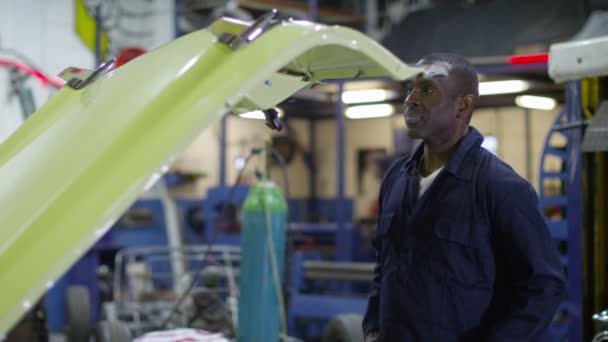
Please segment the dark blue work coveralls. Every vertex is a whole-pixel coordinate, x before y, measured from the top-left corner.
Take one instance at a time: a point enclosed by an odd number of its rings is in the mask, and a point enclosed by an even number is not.
[[[372,291],[363,324],[364,333],[379,329],[381,342],[414,341],[538,341],[551,321],[565,290],[564,276],[556,248],[538,208],[537,196],[531,185],[515,173],[512,168],[481,147],[483,136],[472,126],[468,133],[460,142],[449,161],[425,193],[418,199],[419,179],[418,166],[423,150],[422,145],[410,156],[398,160],[386,174],[380,190],[380,215],[374,244],[378,257]]]

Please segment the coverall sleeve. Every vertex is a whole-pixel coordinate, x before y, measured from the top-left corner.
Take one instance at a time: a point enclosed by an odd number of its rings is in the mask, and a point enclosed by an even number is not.
[[[544,220],[538,208],[538,198],[533,188],[526,182],[517,182],[517,184],[509,184],[507,193],[497,206],[492,224],[495,252],[497,259],[497,281],[505,282],[504,287],[507,300],[503,301],[505,310],[492,326],[488,341],[539,341],[555,313],[565,291],[565,278],[557,251]]]
[[[374,274],[372,282],[371,292],[368,299],[368,304],[366,313],[365,313],[362,325],[364,334],[364,336],[373,331],[379,331],[379,314],[380,296],[381,266],[382,262],[381,257],[382,241],[378,233],[379,229],[377,225],[375,236],[372,243],[376,253],[376,265],[374,269]],[[385,186],[385,181],[381,186],[379,197],[379,215],[382,215],[382,207],[383,189]]]

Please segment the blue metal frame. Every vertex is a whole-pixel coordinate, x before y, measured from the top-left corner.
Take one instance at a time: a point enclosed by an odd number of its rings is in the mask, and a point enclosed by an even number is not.
[[[219,186],[226,186],[226,148],[227,144],[226,141],[227,119],[227,115],[224,115],[220,122],[220,134],[219,138],[220,152],[219,178]]]
[[[94,70],[102,63],[103,55],[102,49],[103,29],[103,20],[102,15],[101,4],[95,7],[95,11],[94,15],[95,21],[95,63]]]
[[[291,271],[291,285],[288,318],[290,333],[299,335],[295,325],[295,318],[307,318],[315,320],[318,324],[310,324],[305,335],[320,335],[320,331],[327,320],[340,313],[364,313],[367,303],[366,296],[352,296],[353,284],[349,282],[331,282],[334,291],[339,290],[343,296],[300,293],[305,281],[303,274],[303,266],[304,257],[298,252],[293,256]],[[291,233],[300,232],[322,239],[328,234],[333,237],[336,249],[335,260],[352,261],[354,256],[353,245],[353,235],[355,231],[352,224],[347,224],[345,190],[345,119],[341,97],[343,90],[343,82],[338,82],[338,101],[336,107],[337,164],[336,175],[337,182],[336,211],[336,224],[325,227],[318,224],[290,226]],[[311,145],[314,149],[315,130],[311,128]]]
[[[317,337],[322,334],[322,330],[328,320],[339,314],[352,313],[364,315],[368,301],[366,291],[358,296],[349,293],[342,296],[338,296],[333,294],[314,294],[309,290],[314,290],[314,284],[305,278],[303,265],[305,260],[310,260],[319,259],[319,256],[311,253],[305,254],[298,252],[293,255],[291,262],[290,282],[288,310],[288,331],[289,335],[301,338],[308,338]],[[296,324],[296,319],[309,319],[306,331],[301,331]],[[307,293],[302,291],[305,287],[310,287]],[[319,229],[324,230],[321,226]]]
[[[567,166],[567,152],[555,149],[550,144],[551,139],[555,134],[567,137],[566,132],[562,132],[556,131],[552,128],[545,140],[540,166],[539,189],[539,200],[541,211],[548,207],[557,206],[566,208],[568,202],[568,198],[565,194],[558,196],[549,196],[545,194],[543,185],[545,180],[558,179],[564,182],[568,181],[568,172],[544,172],[546,160],[545,156],[551,155],[560,158]],[[557,240],[568,240],[568,224],[566,219],[561,220],[547,220],[548,227],[553,238]],[[552,127],[560,125],[567,116],[567,111],[562,111],[555,120]]]
[[[491,75],[500,74],[514,74],[532,72],[547,72],[548,66],[547,62],[539,62],[537,63],[513,64],[479,64],[474,66],[477,72],[483,74]]]
[[[575,128],[563,131],[556,131],[555,128],[564,124],[564,119],[568,122],[577,122],[582,120],[582,112],[580,96],[580,82],[569,82],[566,86],[566,108],[557,116],[549,133],[546,138],[540,168],[539,186],[540,208],[544,213],[547,208],[559,208],[562,215],[561,219],[547,219],[547,225],[552,236],[558,242],[567,242],[567,255],[561,255],[562,264],[568,269],[568,299],[560,305],[557,317],[563,317],[566,312],[567,321],[555,320],[548,330],[553,341],[561,341],[567,338],[571,341],[581,341],[583,330],[583,266],[582,219],[583,215],[582,196],[582,128]],[[545,194],[544,181],[551,179],[560,179],[567,187],[563,194],[550,196]],[[558,157],[562,162],[563,170],[556,172],[549,172],[545,171],[546,156]],[[559,135],[568,139],[564,150],[556,149],[550,145],[551,139],[555,135]]]
[[[557,135],[568,138],[566,132],[557,131],[553,129],[563,123],[563,120],[567,118],[567,113],[565,109],[556,118],[549,133],[546,136],[540,165],[539,188],[539,206],[542,213],[545,213],[547,208],[560,208],[563,214],[567,210],[568,200],[567,194],[554,195],[550,196],[546,194],[544,186],[545,180],[553,180],[558,179],[564,183],[568,182],[567,172],[549,172],[545,171],[546,157],[551,156],[559,158],[566,167],[568,166],[567,153],[563,151],[553,148],[550,143],[553,137]],[[566,218],[558,219],[551,218],[546,220],[549,231],[553,239],[559,242],[568,241],[568,223]],[[558,320],[554,320],[549,329],[549,336],[552,341],[562,341],[568,336],[568,321]],[[558,308],[556,317],[568,317],[569,306],[567,300]],[[568,257],[565,255],[560,255],[563,267],[568,267]]]
[[[336,177],[337,181],[337,201],[336,205],[337,213],[336,222],[338,230],[337,232],[336,259],[344,261],[351,260],[352,256],[351,249],[351,236],[346,230],[344,213],[345,173],[344,169],[345,149],[345,121],[343,104],[341,100],[344,83],[339,81],[337,94],[338,98],[336,112],[337,146],[337,173]]]
[[[179,16],[180,0],[175,0],[174,3],[174,34],[175,38],[179,38],[182,35],[180,30],[179,27]]]
[[[315,120],[311,119],[309,121],[309,145],[310,145],[308,158],[309,174],[309,205],[308,203],[309,219],[316,220],[317,216],[317,212],[316,207],[317,203],[317,194],[316,190],[317,178],[317,171],[318,171],[316,159],[316,150],[317,146],[316,141],[316,124]]]
[[[583,267],[584,263],[583,254],[583,234],[582,219],[583,215],[582,178],[582,127],[570,130],[570,142],[568,150],[569,161],[568,166],[569,181],[567,190],[568,198],[568,272],[568,293],[570,306],[569,315],[569,341],[581,341],[583,334],[583,319],[582,315],[583,297]],[[582,121],[583,117],[581,105],[581,81],[572,81],[567,84],[566,89],[568,122]]]
[[[318,21],[319,15],[319,11],[318,0],[308,0],[309,18],[311,21],[316,22]]]

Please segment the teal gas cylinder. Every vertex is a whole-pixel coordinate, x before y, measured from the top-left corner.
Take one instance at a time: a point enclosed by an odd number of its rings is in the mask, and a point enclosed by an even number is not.
[[[271,235],[281,284],[283,284],[284,273],[286,234],[287,206],[281,190],[272,181],[264,180],[250,190],[243,207],[243,226],[241,236],[241,254],[239,286],[240,290],[238,310],[238,342],[279,342],[280,330],[280,316],[279,302],[275,282],[268,238],[267,219],[271,224]]]

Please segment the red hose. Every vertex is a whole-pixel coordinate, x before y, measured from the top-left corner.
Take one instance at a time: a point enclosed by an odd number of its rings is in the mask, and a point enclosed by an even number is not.
[[[40,81],[43,86],[51,86],[55,88],[61,88],[65,83],[62,79],[55,77],[50,77],[46,75],[40,71],[30,66],[19,61],[8,59],[0,58],[0,66],[5,66],[13,68],[36,78]]]

